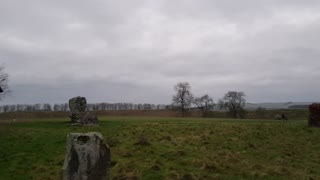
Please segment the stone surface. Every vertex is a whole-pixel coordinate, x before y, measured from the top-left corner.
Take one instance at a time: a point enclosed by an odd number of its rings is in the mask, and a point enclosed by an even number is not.
[[[69,116],[71,120],[71,122],[77,125],[97,125],[98,123],[98,119],[96,115],[91,112],[87,111],[87,102],[85,97],[76,96],[78,97],[71,98],[69,101],[70,114]]]
[[[69,105],[70,111],[76,113],[81,112],[85,112],[87,108],[87,102],[85,97],[77,96],[78,97],[71,98],[69,101]]]
[[[314,127],[320,127],[320,104],[314,103],[309,106],[309,117],[308,122],[309,126]]]
[[[90,133],[72,133],[68,135],[67,140],[67,151],[62,171],[63,180],[104,180],[109,179],[109,166],[111,158],[109,146],[103,142],[103,137],[100,133],[94,132]]]
[[[90,112],[88,112],[83,116],[82,121],[82,123],[87,124],[98,124],[98,120],[97,115]]]
[[[70,114],[69,116],[71,120],[72,123],[81,123],[81,121],[80,121],[85,114],[85,112],[87,108],[87,102],[85,97],[84,97],[76,96],[78,97],[71,98],[69,101]]]

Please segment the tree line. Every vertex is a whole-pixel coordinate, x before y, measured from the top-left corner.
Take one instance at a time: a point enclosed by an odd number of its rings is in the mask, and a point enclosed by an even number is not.
[[[217,106],[221,109],[225,109],[229,113],[231,117],[236,118],[244,118],[246,112],[244,108],[246,101],[244,92],[233,91],[229,91],[219,100],[217,104],[214,102],[212,97],[207,94],[203,95],[199,97],[194,97],[191,91],[191,85],[187,82],[179,82],[174,86],[175,94],[172,99],[172,104],[173,108],[181,112],[181,116],[185,117],[189,110],[195,108],[199,109],[202,114],[202,117],[207,117],[209,112],[212,111],[215,106]]]
[[[158,110],[169,109],[169,105],[157,104],[146,104],[148,103],[143,104],[123,103],[88,103],[87,106],[88,110],[98,111],[99,110]],[[58,104],[54,104],[52,105],[48,103],[43,104],[37,103],[39,104],[24,104],[6,105],[0,106],[0,112],[25,112],[44,111],[48,111],[46,112],[55,111],[69,111],[69,108],[68,103]]]

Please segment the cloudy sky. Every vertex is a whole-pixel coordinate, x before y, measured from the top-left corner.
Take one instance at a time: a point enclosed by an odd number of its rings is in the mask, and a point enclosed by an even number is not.
[[[66,1],[32,0],[25,1],[11,0],[0,0],[0,62],[6,65],[5,71],[10,75],[10,86],[13,92],[11,96],[3,100],[0,104],[15,103],[61,103],[76,95],[86,96],[89,102],[170,103],[173,93],[173,86],[179,81],[187,81],[191,84],[193,93],[197,96],[208,93],[216,100],[229,90],[245,91],[248,102],[319,101],[320,97],[320,8],[320,0],[204,0],[124,0],[70,0]]]

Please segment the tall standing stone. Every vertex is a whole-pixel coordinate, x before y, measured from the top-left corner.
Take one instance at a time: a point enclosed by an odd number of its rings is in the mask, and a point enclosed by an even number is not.
[[[76,123],[80,123],[81,118],[83,117],[87,108],[87,102],[85,97],[76,96],[78,97],[71,98],[69,101],[70,114],[69,116],[71,120],[71,122]]]
[[[91,112],[87,111],[87,102],[85,97],[84,97],[76,96],[78,97],[71,98],[69,101],[70,114],[69,116],[71,120],[71,122],[75,124],[86,125],[97,125],[98,123],[98,119],[96,115]]]
[[[320,104],[314,103],[309,106],[309,118],[308,122],[309,126],[316,127],[320,127]]]
[[[109,166],[111,158],[109,146],[103,142],[103,137],[100,133],[94,132],[90,133],[72,133],[68,135],[67,140],[67,151],[62,171],[63,180],[105,180],[109,179]]]

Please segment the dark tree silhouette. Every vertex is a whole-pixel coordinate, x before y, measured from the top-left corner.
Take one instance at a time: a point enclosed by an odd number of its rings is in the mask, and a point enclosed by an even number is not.
[[[244,97],[245,97],[245,94],[242,92],[232,91],[228,91],[224,96],[219,102],[220,109],[221,108],[227,109],[233,118],[244,118],[245,112],[244,108],[246,100]]]
[[[177,109],[181,111],[183,117],[185,117],[186,113],[189,109],[193,100],[193,96],[191,92],[191,87],[189,83],[187,82],[178,82],[174,87],[175,92],[176,90],[176,95],[174,95],[172,99],[173,103],[173,106],[177,108]]]
[[[194,103],[201,112],[202,113],[202,117],[207,117],[209,111],[213,109],[215,105],[213,100],[210,96],[206,94],[207,95],[201,96],[203,97],[196,98],[194,99]]]

